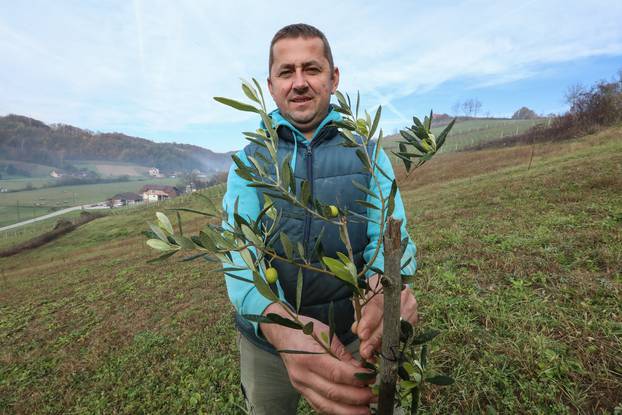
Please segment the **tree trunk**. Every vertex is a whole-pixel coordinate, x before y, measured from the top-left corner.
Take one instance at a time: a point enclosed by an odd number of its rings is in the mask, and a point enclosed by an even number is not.
[[[383,331],[382,336],[382,355],[380,369],[380,382],[378,410],[377,415],[392,415],[394,408],[399,351],[400,309],[400,296],[402,285],[400,269],[401,251],[401,235],[400,231],[401,221],[390,216],[387,223],[387,230],[384,236],[384,275],[382,279],[384,298]]]

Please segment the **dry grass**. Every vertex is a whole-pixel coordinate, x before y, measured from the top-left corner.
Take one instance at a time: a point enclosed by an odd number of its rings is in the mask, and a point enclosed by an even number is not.
[[[433,184],[449,183],[457,179],[470,178],[511,167],[527,169],[533,148],[534,152],[532,163],[538,163],[552,157],[576,154],[582,150],[588,149],[618,138],[622,135],[622,127],[615,127],[581,139],[564,142],[538,143],[534,146],[524,145],[501,148],[443,154],[438,156],[409,175],[405,171],[401,165],[397,169],[396,174],[401,190],[415,189]]]
[[[423,327],[441,329],[443,334],[434,340],[430,358],[435,368],[456,378],[454,387],[426,389],[423,394],[423,413],[611,413],[622,401],[622,304],[622,146],[620,127],[572,142],[537,147],[532,169],[527,170],[530,148],[501,149],[441,156],[408,179],[399,173],[411,233],[417,245],[419,270],[415,286]],[[220,274],[209,273],[210,265],[202,262],[145,264],[155,254],[144,245],[146,224],[161,207],[132,210],[91,222],[43,247],[0,260],[0,413],[210,413],[238,413],[241,401],[232,313]],[[186,234],[200,229],[206,219],[184,216]],[[200,203],[187,198],[174,203],[200,207]]]

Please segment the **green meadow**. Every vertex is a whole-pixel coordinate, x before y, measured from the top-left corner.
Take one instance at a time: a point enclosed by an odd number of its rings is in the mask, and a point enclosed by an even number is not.
[[[175,185],[179,179],[167,178],[148,179],[120,182],[83,185],[62,186],[36,189],[25,191],[4,193],[0,193],[0,227],[49,213],[55,210],[80,205],[101,202],[119,193],[126,192],[137,192],[146,184]],[[0,181],[1,186],[4,181]]]
[[[8,179],[4,179],[0,180],[0,187],[5,188],[12,191],[17,190],[26,189],[30,185],[33,189],[38,188],[54,183],[55,179],[49,176],[47,177],[24,177]]]
[[[418,248],[418,271],[414,289],[418,302],[422,329],[436,328],[443,333],[431,343],[430,359],[433,370],[451,375],[457,381],[451,387],[427,387],[422,393],[422,414],[472,413],[601,414],[622,410],[622,125],[580,139],[559,143],[443,154],[410,176],[397,169],[408,218],[409,231]],[[201,200],[195,196],[185,196],[154,206],[126,209],[89,223],[43,247],[0,260],[0,414],[181,413],[242,414],[233,312],[227,297],[222,274],[207,262],[180,262],[174,259],[152,265],[145,262],[157,255],[145,245],[146,221],[154,221],[156,210],[182,206],[202,208]],[[208,219],[183,213],[185,233],[197,232]],[[222,197],[222,186],[205,191],[216,201]],[[300,413],[311,413],[307,405],[301,404]]]

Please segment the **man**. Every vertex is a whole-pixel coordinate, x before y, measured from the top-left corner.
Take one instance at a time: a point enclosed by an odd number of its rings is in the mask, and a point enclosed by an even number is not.
[[[332,302],[335,311],[336,333],[332,348],[340,361],[326,354],[278,354],[275,350],[323,351],[315,341],[300,331],[273,324],[257,324],[244,319],[242,315],[275,313],[287,316],[279,304],[272,303],[258,293],[253,285],[232,278],[226,277],[228,294],[236,309],[236,323],[241,333],[239,340],[242,387],[252,414],[295,414],[300,393],[318,411],[329,414],[370,414],[369,406],[375,399],[367,384],[356,379],[355,374],[364,370],[356,357],[370,359],[381,346],[383,295],[378,295],[363,308],[361,321],[355,323],[350,288],[338,279],[305,270],[301,314],[303,321],[313,321],[315,333],[328,331],[328,308]],[[354,179],[367,186],[373,192],[378,194],[378,187],[363,167],[352,148],[343,146],[343,138],[332,123],[342,118],[330,105],[330,97],[337,89],[340,73],[334,65],[329,44],[322,32],[306,23],[283,27],[273,38],[270,48],[268,87],[278,109],[270,114],[279,136],[279,159],[292,153],[292,166],[298,187],[302,180],[310,180],[313,198],[378,219],[378,210],[364,208],[355,202],[358,198],[375,201],[351,184]],[[301,242],[309,255],[320,234],[325,254],[332,257],[345,250],[336,226],[327,224],[277,199],[274,204],[283,214],[280,232],[285,232],[293,243]],[[238,214],[255,220],[264,203],[261,189],[248,187],[246,181],[237,175],[232,166],[223,205],[229,216],[229,224],[233,223],[233,206],[238,199]],[[356,265],[359,270],[372,259],[378,241],[379,227],[371,221],[367,223],[351,220],[348,227]],[[278,270],[279,280],[274,288],[285,301],[294,305],[298,268],[275,259],[270,265]],[[402,291],[401,317],[415,323],[417,318],[417,304],[409,288]],[[389,176],[394,174],[386,153],[370,144],[369,152],[379,151],[378,163]],[[415,270],[415,245],[410,240],[402,262],[413,257],[404,272],[411,275]],[[260,146],[251,144],[237,154],[240,159],[248,164],[248,157],[262,151]],[[403,204],[398,191],[394,216],[403,219],[402,235],[407,235]],[[377,174],[385,198],[389,193],[392,181]],[[383,269],[382,246],[373,263],[375,268]],[[369,271],[367,276],[371,286],[378,283],[378,276]],[[278,242],[275,247],[278,253],[284,249]],[[249,274],[239,270],[238,275],[249,278]]]

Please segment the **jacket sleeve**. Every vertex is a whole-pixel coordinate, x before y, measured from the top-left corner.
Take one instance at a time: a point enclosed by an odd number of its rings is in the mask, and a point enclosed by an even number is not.
[[[402,239],[408,236],[408,244],[401,261],[402,266],[410,259],[409,264],[402,268],[401,273],[407,275],[414,275],[416,268],[416,246],[410,237],[407,232],[407,220],[400,192],[398,189],[395,199],[394,217],[402,220],[401,229]],[[379,223],[368,221],[367,234],[370,241],[364,251],[364,258],[367,264],[371,261],[379,241],[380,231],[380,210],[368,208],[367,211],[368,217]],[[387,198],[390,193],[394,172],[390,161],[382,147],[375,150],[379,151],[377,164],[388,177],[386,177],[376,168],[374,172],[378,180],[378,183],[384,197]],[[378,254],[373,262],[372,266],[384,271],[384,254],[382,242]],[[373,194],[379,195],[378,187],[372,177],[369,188]],[[380,200],[368,195],[366,201],[376,206],[380,207]],[[376,273],[369,269],[366,274],[368,278]]]
[[[255,189],[247,186],[248,182],[235,173],[236,165],[232,164],[228,175],[226,192],[223,198],[223,209],[227,214],[227,221],[223,221],[223,228],[232,230],[234,222],[233,216],[236,199],[238,200],[238,214],[252,220],[256,220],[261,210],[259,198]],[[239,315],[250,314],[261,314],[272,302],[261,295],[253,284],[225,276],[226,285],[229,298]],[[247,268],[238,251],[232,251],[231,255],[236,267]],[[252,271],[246,269],[230,273],[246,279],[253,280]],[[243,150],[236,154],[244,164],[250,164]],[[252,322],[256,335],[259,335],[257,322]],[[228,263],[222,266],[230,266]]]

